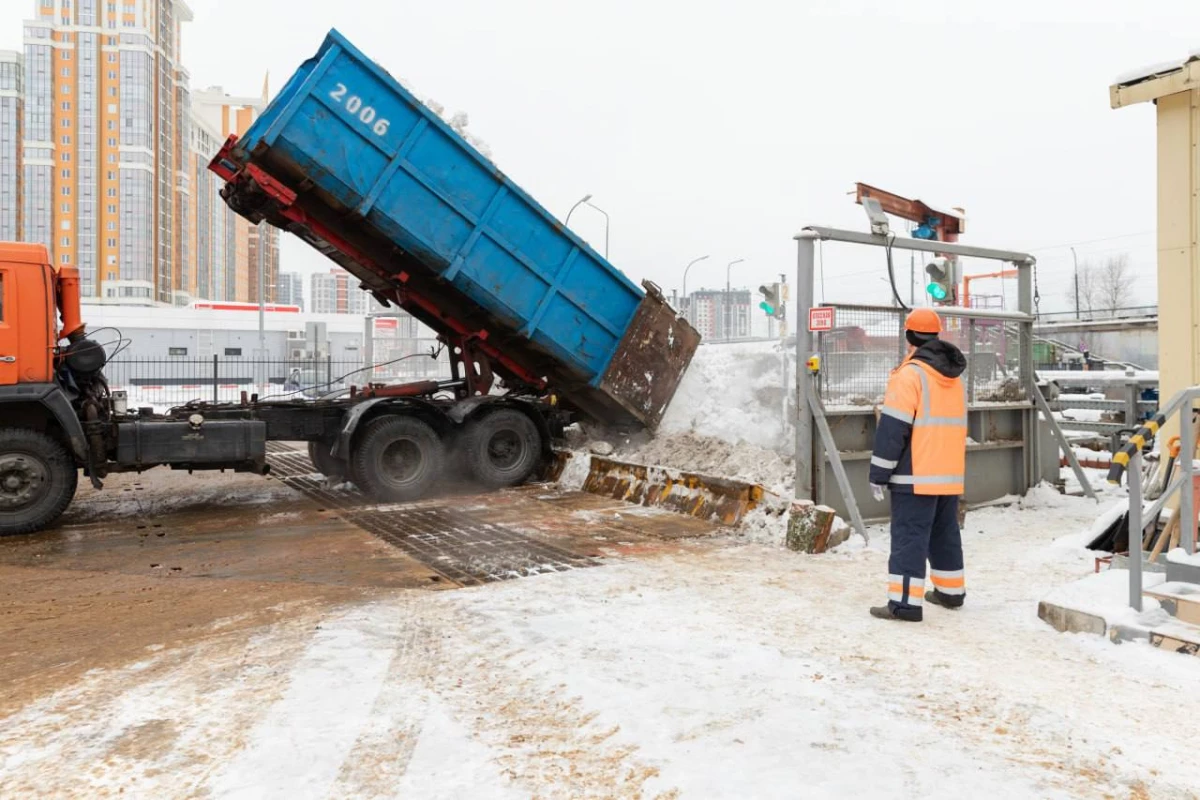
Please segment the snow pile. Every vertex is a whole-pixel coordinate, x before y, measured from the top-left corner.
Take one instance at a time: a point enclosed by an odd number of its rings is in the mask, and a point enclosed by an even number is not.
[[[760,505],[745,516],[737,530],[738,536],[750,542],[777,547],[782,547],[785,541],[788,523],[788,515],[786,509],[774,508]]]
[[[777,342],[756,342],[725,345],[704,345],[699,348],[659,426],[656,436],[639,435],[616,442],[613,459],[759,484],[780,495],[790,495],[794,478],[793,445],[790,430],[785,424],[785,362],[792,359]]]
[[[486,158],[494,163],[494,158],[491,150],[487,143],[468,130],[469,120],[467,113],[463,112],[448,113],[443,105],[432,99],[423,99],[423,103],[432,110],[448,125]]]
[[[1177,547],[1167,552],[1167,560],[1172,563],[1176,564],[1200,567],[1200,552],[1190,555],[1181,547]]]
[[[734,443],[722,438],[691,433],[682,433],[649,439],[641,437],[629,440],[618,447],[614,457],[619,460],[759,484],[775,494],[790,495],[794,480],[794,461],[790,456],[749,443]]]
[[[760,505],[746,515],[737,529],[737,535],[745,541],[781,548],[785,544],[789,519],[788,503],[765,503]],[[840,517],[835,517],[831,529],[831,541],[838,543],[827,552],[848,553],[864,550],[871,546],[860,536],[853,532],[848,522]],[[869,530],[868,535],[883,534],[884,528]]]
[[[490,148],[485,141],[468,131],[469,117],[467,113],[462,111],[451,113],[443,105],[432,98],[424,96],[415,90],[408,81],[397,76],[393,76],[402,87],[433,112],[458,134],[490,161],[496,163]]]
[[[588,453],[578,450],[570,451],[563,471],[558,480],[558,484],[565,490],[581,491],[589,474],[591,457]]]
[[[790,452],[793,446],[784,426],[784,396],[793,392],[792,387],[785,384],[784,363],[794,358],[776,342],[755,342],[743,344],[700,346],[659,426],[659,436],[689,433],[726,441],[734,445],[745,443],[764,449]]]

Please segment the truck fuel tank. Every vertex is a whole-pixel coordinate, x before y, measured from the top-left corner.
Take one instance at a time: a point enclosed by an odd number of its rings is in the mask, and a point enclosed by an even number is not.
[[[135,467],[161,465],[194,465],[199,468],[209,465],[229,465],[239,462],[266,462],[266,423],[259,420],[207,420],[195,413],[189,421],[167,420],[130,421],[117,423],[116,462],[123,466]]]

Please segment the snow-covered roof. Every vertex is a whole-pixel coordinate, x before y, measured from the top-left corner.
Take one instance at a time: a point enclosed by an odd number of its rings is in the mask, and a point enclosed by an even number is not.
[[[1189,53],[1186,58],[1160,62],[1125,72],[1117,76],[1113,83],[1119,86],[1126,86],[1152,79],[1179,70],[1192,61],[1200,60],[1200,48],[1196,48]]]

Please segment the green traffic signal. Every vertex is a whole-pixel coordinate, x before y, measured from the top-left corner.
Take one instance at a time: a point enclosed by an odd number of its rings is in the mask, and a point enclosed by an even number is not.
[[[934,300],[940,301],[946,299],[948,293],[946,289],[942,284],[935,282],[931,282],[927,287],[927,291]]]
[[[775,316],[775,309],[772,305],[765,301],[761,301],[759,307],[769,316]]]

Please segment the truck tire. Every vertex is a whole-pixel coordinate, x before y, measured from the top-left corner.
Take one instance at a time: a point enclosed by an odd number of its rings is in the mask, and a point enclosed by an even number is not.
[[[309,441],[308,446],[308,452],[312,463],[316,471],[327,477],[347,478],[349,474],[349,468],[346,462],[330,454],[330,447],[326,442]]]
[[[13,535],[34,532],[49,526],[61,516],[73,498],[77,487],[78,471],[73,458],[64,445],[49,435],[34,430],[10,428],[0,430],[0,535]]]
[[[386,502],[404,502],[418,499],[428,494],[442,475],[445,461],[445,448],[434,429],[418,418],[405,416],[387,416],[375,420],[366,426],[351,455],[351,473],[358,488],[375,500]]]
[[[492,412],[469,424],[462,439],[461,449],[465,464],[475,481],[487,488],[494,489],[517,485],[527,480],[540,463],[543,449],[542,435],[533,421],[523,412],[509,408]]]

